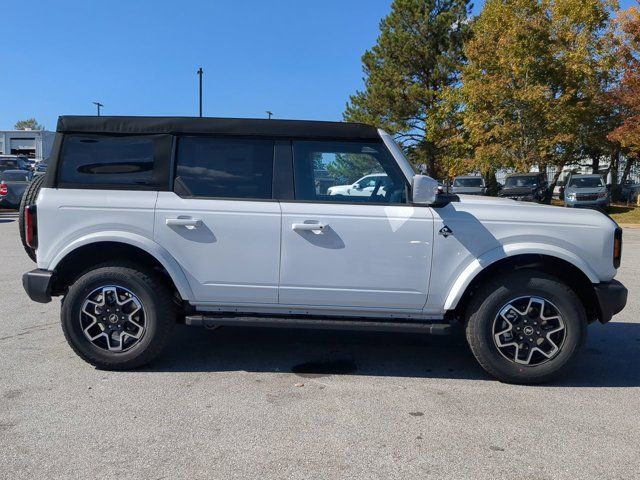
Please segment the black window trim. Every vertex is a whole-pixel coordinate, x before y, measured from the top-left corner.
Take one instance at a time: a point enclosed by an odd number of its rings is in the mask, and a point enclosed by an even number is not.
[[[325,201],[297,199],[295,195],[295,161],[293,151],[293,142],[298,141],[307,141],[352,143],[376,143],[382,145],[389,155],[394,158],[382,139],[336,139],[316,136],[283,138],[279,137],[255,135],[207,134],[190,133],[178,134],[162,134],[162,136],[171,136],[171,144],[168,162],[169,167],[168,180],[165,187],[142,185],[119,185],[113,184],[95,185],[64,183],[59,182],[60,169],[65,140],[72,135],[99,135],[107,137],[122,137],[153,136],[157,134],[112,134],[85,132],[74,132],[62,133],[58,132],[55,137],[44,187],[49,188],[62,188],[77,189],[147,191],[172,192],[181,198],[190,199],[237,201],[325,204],[334,204],[368,206],[415,206],[411,201],[411,185],[400,168],[396,165],[397,169],[405,183],[407,200],[401,203],[373,202]],[[270,140],[274,142],[274,148],[272,188],[272,198],[268,199],[239,197],[179,196],[174,187],[177,168],[177,149],[179,140],[184,137],[226,138],[239,140],[246,139]]]
[[[171,191],[171,183],[169,183],[170,171],[172,159],[173,138],[168,138],[173,136],[166,134],[109,134],[85,132],[78,132],[76,133],[56,134],[56,138],[52,149],[52,155],[55,155],[52,165],[55,168],[49,169],[48,167],[47,177],[43,186],[48,188],[71,189],[102,190],[137,191]],[[165,157],[158,160],[154,159],[154,168],[157,160],[161,165],[163,162],[167,165],[164,172],[160,172],[165,179],[164,185],[120,184],[109,183],[99,184],[91,184],[72,182],[63,182],[60,178],[64,161],[62,157],[67,139],[73,136],[86,136],[115,137],[119,138],[130,137],[150,137],[157,140],[170,139],[170,148],[169,152],[163,152]]]
[[[293,144],[291,140],[279,140],[275,142],[274,151],[274,158],[273,189],[272,191],[274,199],[280,201],[286,201],[295,199],[294,167],[293,160]]]

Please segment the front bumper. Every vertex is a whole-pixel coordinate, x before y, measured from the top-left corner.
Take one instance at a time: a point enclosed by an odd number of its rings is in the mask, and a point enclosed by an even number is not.
[[[522,201],[533,202],[537,201],[535,197],[532,195],[499,195],[503,198],[505,198],[518,201]]]
[[[608,198],[604,199],[588,201],[569,200],[565,198],[565,206],[571,208],[589,208],[606,209],[610,203]]]
[[[628,293],[628,291],[623,284],[615,280],[610,281],[612,282],[602,283],[594,286],[594,288],[600,311],[600,315],[599,319],[601,323],[609,322],[613,316],[623,310],[626,305]]]
[[[47,303],[51,301],[51,289],[53,278],[53,272],[51,271],[40,269],[36,269],[31,271],[24,273],[22,279],[23,287],[31,300],[41,303]]]

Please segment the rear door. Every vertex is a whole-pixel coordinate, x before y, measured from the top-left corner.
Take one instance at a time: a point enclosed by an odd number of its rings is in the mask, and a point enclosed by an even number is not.
[[[273,170],[275,142],[269,139],[197,137],[178,137],[175,159],[175,177],[173,191],[159,193],[156,207],[155,230],[156,241],[169,251],[180,264],[190,283],[197,304],[274,304],[278,302],[278,275],[279,271],[281,210],[278,202],[273,199]]]
[[[282,201],[282,257],[280,279],[280,303],[290,305],[350,307],[360,309],[415,312],[421,311],[426,301],[431,263],[433,232],[433,215],[430,208],[408,205],[408,182],[382,142],[293,141],[295,200]],[[352,196],[344,194],[330,195],[328,177],[333,178],[334,185],[347,185],[370,173],[378,179],[368,195]]]

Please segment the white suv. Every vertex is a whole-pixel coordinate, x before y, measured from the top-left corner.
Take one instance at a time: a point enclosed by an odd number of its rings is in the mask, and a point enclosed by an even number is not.
[[[487,372],[506,382],[531,383],[549,380],[564,368],[583,343],[589,322],[606,322],[626,305],[627,290],[614,279],[621,255],[621,229],[604,214],[484,197],[439,195],[436,180],[416,173],[387,133],[362,124],[275,120],[64,116],[60,118],[47,174],[34,182],[26,194],[20,220],[28,254],[37,254],[37,269],[25,274],[22,283],[34,301],[49,302],[52,296],[62,296],[62,328],[71,346],[83,359],[103,369],[126,369],[146,364],[161,351],[175,322],[191,325],[252,325],[400,331],[446,334],[462,324],[472,352]],[[373,171],[386,174],[384,189],[374,188],[366,195],[330,195],[329,186],[360,178]]]
[[[377,173],[364,176],[352,184],[346,185],[339,185],[328,188],[327,193],[331,195],[362,196],[371,196],[375,189],[379,190],[381,194],[384,194],[386,184],[388,181],[388,176],[384,173]]]

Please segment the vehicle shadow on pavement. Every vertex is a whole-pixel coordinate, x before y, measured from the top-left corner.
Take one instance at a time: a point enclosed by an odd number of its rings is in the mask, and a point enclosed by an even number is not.
[[[401,333],[387,333],[273,328],[223,327],[212,331],[201,328],[178,326],[175,331],[175,337],[159,358],[144,370],[153,371],[240,371],[294,373],[302,377],[320,377],[334,375],[353,375],[460,378],[487,379],[482,370],[477,366],[462,337],[458,336],[442,337]]]
[[[640,387],[640,323],[626,323],[613,321],[603,325],[597,322],[589,327],[587,343],[581,355],[577,358],[571,371],[560,381],[551,385],[578,387]]]
[[[439,337],[412,334],[239,327],[224,327],[213,331],[192,327],[177,326],[172,340],[162,355],[144,370],[161,372],[200,371],[237,371],[293,373],[301,377],[322,377],[334,375],[352,375],[483,380],[494,381],[479,366],[471,354],[462,336]],[[582,353],[566,375],[547,386],[594,387],[636,387],[640,385],[640,324],[611,322],[607,325],[593,324],[589,329],[589,338]]]

